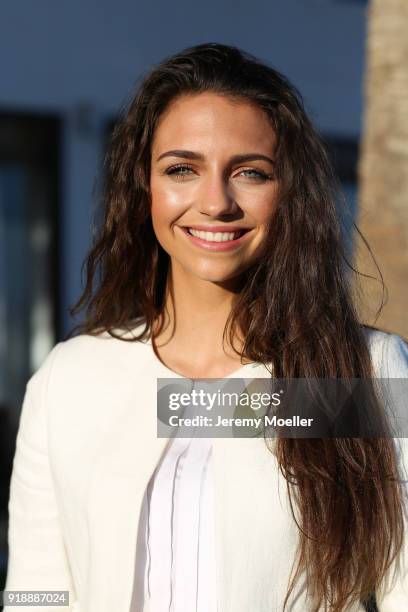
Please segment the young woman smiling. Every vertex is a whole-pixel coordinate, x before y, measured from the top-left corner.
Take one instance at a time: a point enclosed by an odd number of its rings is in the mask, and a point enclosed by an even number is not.
[[[21,416],[10,494],[10,556],[6,589],[68,589],[74,612],[202,612],[361,611],[376,599],[379,612],[408,610],[403,474],[405,453],[402,439],[376,438],[173,439],[170,443],[156,436],[156,378],[276,377],[283,378],[360,378],[408,376],[408,347],[400,336],[360,324],[352,298],[335,202],[335,182],[325,149],[305,113],[300,96],[283,75],[235,47],[212,43],[190,48],[163,61],[146,76],[115,128],[107,161],[103,224],[87,259],[87,286],[72,315],[87,306],[85,321],[65,341],[58,344],[29,383]]]

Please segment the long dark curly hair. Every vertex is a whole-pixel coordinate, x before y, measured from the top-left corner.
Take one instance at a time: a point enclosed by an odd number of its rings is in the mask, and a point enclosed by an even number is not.
[[[336,202],[338,187],[325,146],[306,115],[301,95],[282,74],[236,47],[209,42],[184,50],[156,65],[139,83],[136,92],[123,111],[114,128],[105,165],[102,218],[86,261],[86,286],[78,302],[69,310],[73,316],[86,307],[85,320],[68,335],[106,333],[129,342],[153,337],[162,329],[170,259],[156,239],[150,214],[150,172],[151,144],[158,118],[177,96],[209,92],[252,103],[265,111],[277,135],[276,174],[279,185],[278,207],[265,242],[263,256],[245,272],[224,331],[234,346],[234,330],[241,329],[245,333],[241,357],[273,366],[274,376],[281,378],[371,378],[376,376],[364,332],[352,295],[350,271],[356,272],[347,261]],[[284,609],[301,572],[306,571],[308,585],[318,610],[322,603],[335,612],[341,612],[354,601],[368,602],[401,549],[403,538],[403,500],[395,442],[391,437],[318,439],[278,438],[275,453],[286,481],[289,497],[299,507],[299,543],[296,566],[285,598]],[[124,340],[118,330],[132,330],[142,322],[142,334]]]

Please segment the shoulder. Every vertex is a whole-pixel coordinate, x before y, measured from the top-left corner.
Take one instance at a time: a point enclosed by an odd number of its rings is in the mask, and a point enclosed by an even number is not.
[[[400,335],[364,326],[363,327],[364,331],[377,376],[381,378],[408,378],[408,344]]]
[[[152,361],[152,353],[150,341],[144,340],[131,340],[136,334],[142,332],[139,326],[130,333],[122,334],[123,340],[112,336],[108,332],[103,332],[97,335],[82,334],[57,343],[28,382],[29,387],[47,387],[51,384],[61,392],[65,389],[69,391],[72,386],[78,388],[95,384],[102,385],[110,381],[114,382],[117,378],[129,375],[133,377],[143,373]]]

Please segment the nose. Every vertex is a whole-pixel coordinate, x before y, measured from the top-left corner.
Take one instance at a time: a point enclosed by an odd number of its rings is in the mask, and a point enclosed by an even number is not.
[[[210,173],[201,183],[201,188],[197,200],[198,208],[201,213],[206,214],[210,216],[217,217],[232,213],[237,210],[237,204],[232,196],[231,189],[228,183],[228,179],[218,172],[216,173]]]

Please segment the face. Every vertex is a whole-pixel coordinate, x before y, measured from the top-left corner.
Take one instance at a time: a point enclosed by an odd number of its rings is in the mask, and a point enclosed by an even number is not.
[[[180,269],[204,280],[220,283],[236,278],[256,260],[266,233],[267,224],[276,211],[278,184],[274,176],[274,155],[276,144],[276,135],[265,113],[257,107],[247,102],[237,102],[212,92],[177,98],[160,118],[153,139],[151,157],[151,208],[152,222],[157,239],[163,248],[170,256],[173,273]]]

